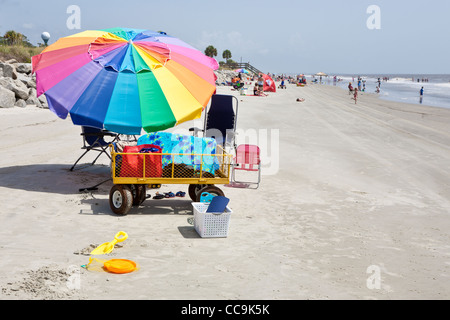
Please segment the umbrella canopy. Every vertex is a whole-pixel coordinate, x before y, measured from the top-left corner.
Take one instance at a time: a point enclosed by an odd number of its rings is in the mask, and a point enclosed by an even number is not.
[[[320,73],[316,73],[316,76],[326,76],[328,75],[322,72],[318,72]]]
[[[45,94],[49,107],[55,114],[64,119],[70,114],[73,123],[77,125],[97,127],[123,134],[140,134],[142,129],[149,132],[167,129],[183,122],[199,118],[203,110],[216,90],[214,70],[218,69],[217,61],[178,39],[163,33],[146,30],[115,28],[100,30],[89,30],[60,39],[48,47],[40,54],[32,58],[33,71],[36,75],[37,95]]]
[[[241,73],[250,74],[250,73],[247,69],[243,68],[234,70],[236,72]]]
[[[268,75],[266,74],[262,74],[263,80],[264,78],[263,91],[266,92],[276,92],[276,87],[275,83],[272,78]]]

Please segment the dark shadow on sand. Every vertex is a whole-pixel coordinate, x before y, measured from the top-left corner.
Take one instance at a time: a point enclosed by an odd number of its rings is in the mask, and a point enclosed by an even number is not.
[[[45,192],[59,194],[78,194],[80,188],[84,188],[91,187],[111,177],[109,166],[103,165],[84,166],[70,172],[71,165],[63,164],[32,164],[30,165],[24,165],[4,167],[0,168],[0,187],[24,190],[34,192]]]

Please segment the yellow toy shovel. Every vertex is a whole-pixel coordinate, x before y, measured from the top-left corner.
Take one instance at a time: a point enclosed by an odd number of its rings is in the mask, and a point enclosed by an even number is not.
[[[116,234],[114,239],[113,241],[104,243],[99,246],[93,250],[90,254],[93,255],[101,255],[110,253],[113,250],[116,243],[121,242],[127,239],[128,237],[127,233],[122,231],[121,231]]]

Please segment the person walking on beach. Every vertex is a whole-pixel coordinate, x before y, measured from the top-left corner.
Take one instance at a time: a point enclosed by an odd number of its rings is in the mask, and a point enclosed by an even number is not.
[[[422,103],[423,99],[424,89],[423,85],[420,90],[420,103]]]
[[[355,100],[355,105],[357,103],[358,91],[358,90],[356,87],[354,90],[354,95],[353,99]]]

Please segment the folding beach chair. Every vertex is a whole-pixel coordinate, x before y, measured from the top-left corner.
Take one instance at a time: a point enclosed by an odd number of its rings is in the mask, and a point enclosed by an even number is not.
[[[82,132],[81,134],[83,138],[83,145],[81,149],[84,149],[85,151],[76,161],[71,168],[70,171],[73,171],[78,162],[90,151],[95,151],[100,152],[91,164],[94,165],[97,160],[103,153],[107,155],[111,160],[111,157],[108,152],[108,146],[118,138],[117,134],[109,131],[97,128],[91,127],[82,126]],[[110,141],[105,141],[105,137],[109,137],[114,138]]]
[[[236,149],[236,153],[235,162],[233,166],[232,177],[232,182],[240,184],[250,185],[247,187],[253,187],[256,189],[258,188],[261,180],[261,171],[260,148],[255,145],[245,144],[241,144]],[[245,176],[248,180],[239,180],[243,178],[236,179],[236,171],[245,171],[250,173]],[[243,177],[244,175],[239,175]]]
[[[234,162],[232,166],[232,172],[231,181],[238,184],[242,184],[247,187],[257,189],[261,180],[261,171],[260,150],[258,146],[248,144],[236,145],[236,129],[238,105],[238,98],[231,95],[223,95],[217,94],[212,96],[210,105],[205,116],[204,129],[190,128],[189,131],[194,131],[194,135],[197,136],[198,132],[203,132],[204,137],[212,137],[216,139],[217,144],[221,145],[227,152],[233,152],[235,155]],[[244,181],[240,179],[236,179],[236,171],[245,172],[250,174],[239,175],[240,177],[252,175],[251,179]]]
[[[193,131],[195,136],[197,136],[199,132],[203,132],[203,136],[215,138],[217,144],[223,146],[224,148],[229,147],[235,147],[235,140],[238,105],[238,101],[237,97],[230,95],[224,95],[216,94],[212,96],[210,105],[205,116],[204,125],[204,129],[192,128],[188,130]]]

